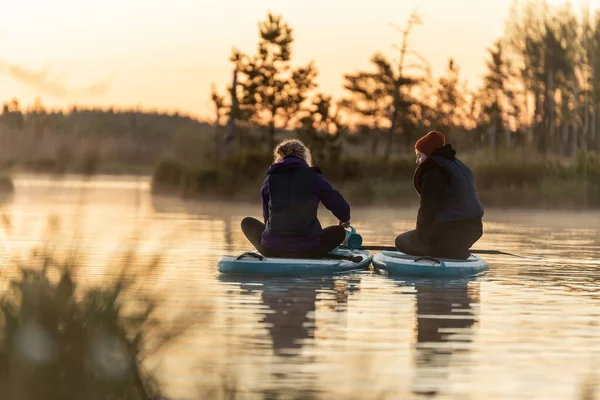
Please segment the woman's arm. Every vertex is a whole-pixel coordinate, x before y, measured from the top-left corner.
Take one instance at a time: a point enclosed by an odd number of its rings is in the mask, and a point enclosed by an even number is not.
[[[332,212],[337,219],[341,222],[348,222],[350,219],[350,206],[339,192],[335,190],[327,180],[319,173],[317,176],[317,195],[319,199],[328,210]]]
[[[434,168],[424,174],[421,192],[420,207],[418,211],[416,227],[418,239],[427,242],[428,236],[434,224],[440,203],[443,199],[444,192],[449,184],[448,179],[439,169]]]
[[[264,222],[266,225],[269,215],[269,186],[268,177],[265,179],[261,188],[261,200],[263,212],[263,216]]]

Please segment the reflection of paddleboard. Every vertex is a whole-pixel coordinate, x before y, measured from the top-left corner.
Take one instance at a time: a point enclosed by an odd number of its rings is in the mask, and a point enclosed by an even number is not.
[[[475,255],[471,254],[469,258],[465,260],[412,256],[396,251],[383,251],[373,256],[373,263],[376,268],[387,271],[388,275],[421,276],[444,277],[456,277],[474,275],[488,270],[487,262],[483,259]]]
[[[217,264],[219,272],[226,274],[253,275],[326,275],[339,273],[348,271],[366,269],[370,264],[373,256],[367,251],[361,250],[339,249],[339,248],[329,253],[333,257],[351,257],[355,260],[332,258],[308,259],[278,258],[264,257],[256,252],[251,252],[245,253],[237,257],[233,256],[226,256],[220,259]]]

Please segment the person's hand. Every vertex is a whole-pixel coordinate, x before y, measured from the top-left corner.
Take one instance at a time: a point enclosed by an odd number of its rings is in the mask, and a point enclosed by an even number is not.
[[[339,225],[345,228],[348,228],[350,225],[350,220],[344,222],[340,220]]]

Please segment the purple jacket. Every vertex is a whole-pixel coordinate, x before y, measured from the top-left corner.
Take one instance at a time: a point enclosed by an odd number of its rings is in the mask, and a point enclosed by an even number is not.
[[[335,217],[344,222],[350,220],[350,206],[338,191],[334,190],[330,183],[320,174],[317,174],[318,177],[312,190],[314,206],[316,211],[320,201],[329,210],[333,213]],[[319,246],[320,242],[319,236],[293,236],[293,237],[264,232],[263,231],[261,244],[266,247],[273,249],[277,249],[291,251],[301,251],[310,249]],[[271,165],[267,172],[269,174],[274,171],[278,171],[308,166],[304,160],[294,157],[287,157],[282,162]],[[263,212],[263,217],[266,224],[269,217],[269,180],[268,177],[264,180],[261,190],[261,197]]]

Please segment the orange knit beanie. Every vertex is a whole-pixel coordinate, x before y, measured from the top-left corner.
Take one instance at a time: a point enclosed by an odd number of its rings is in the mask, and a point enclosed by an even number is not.
[[[446,142],[446,138],[441,132],[435,131],[431,131],[418,140],[415,145],[415,149],[419,151],[429,157],[436,150],[444,146]]]

